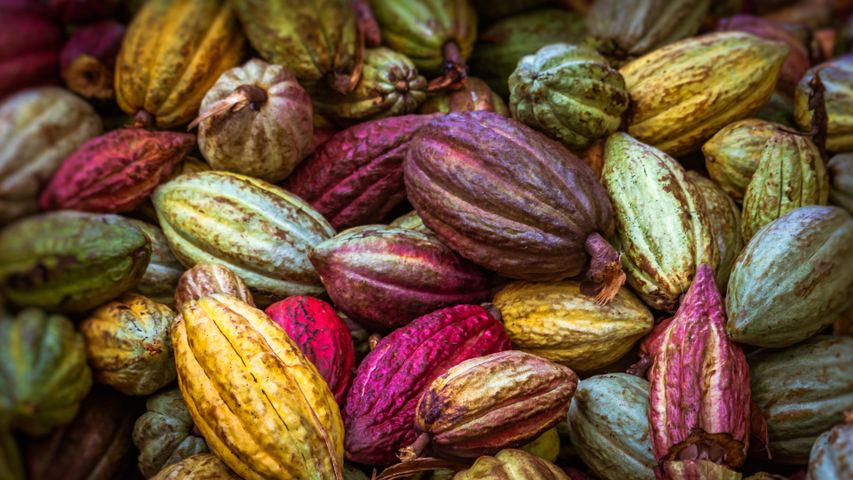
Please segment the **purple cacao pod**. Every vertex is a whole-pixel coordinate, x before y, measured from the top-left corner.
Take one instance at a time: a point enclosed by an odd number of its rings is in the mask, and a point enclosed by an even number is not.
[[[59,75],[59,56],[62,43],[62,32],[60,27],[47,12],[37,7],[37,2],[26,2],[34,4],[33,9],[20,8],[0,6],[0,100],[20,89],[58,83]]]

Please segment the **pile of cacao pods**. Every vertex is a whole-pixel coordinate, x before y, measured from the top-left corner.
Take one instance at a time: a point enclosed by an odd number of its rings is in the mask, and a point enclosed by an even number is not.
[[[0,480],[204,479],[685,480],[853,480],[853,2],[842,0],[0,0]]]

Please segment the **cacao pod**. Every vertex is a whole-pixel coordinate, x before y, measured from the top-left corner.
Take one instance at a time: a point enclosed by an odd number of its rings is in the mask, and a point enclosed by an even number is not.
[[[219,171],[183,175],[161,185],[152,196],[161,226],[176,257],[187,267],[200,263],[218,263],[224,265],[240,277],[252,290],[254,301],[261,305],[267,305],[280,298],[296,294],[320,295],[323,291],[319,279],[308,259],[308,249],[335,234],[332,228],[319,214],[299,198],[276,186],[255,178]]]
[[[480,20],[487,22],[509,16],[519,14],[528,10],[546,5],[553,2],[549,0],[470,0],[470,2]]]
[[[0,431],[0,471],[4,475],[3,480],[26,480],[24,469],[17,443],[14,436],[11,432],[4,431]]]
[[[775,91],[767,102],[754,116],[758,119],[780,124],[790,128],[796,128],[796,123],[794,117],[794,113],[793,100],[788,98],[781,94]]]
[[[151,254],[150,242],[143,232],[128,219],[114,215],[85,213],[72,211],[59,211],[25,218],[0,231],[0,277],[5,295],[12,303],[24,306],[33,306],[66,312],[83,312],[113,298],[134,287],[144,274]]]
[[[795,209],[805,205],[825,205],[828,200],[829,187],[826,169],[822,155],[817,146],[806,136],[786,131],[780,126],[776,133],[770,137],[760,153],[759,165],[752,177],[745,193],[743,201],[743,215],[741,225],[743,237],[747,242],[761,227]]]
[[[831,203],[845,208],[849,213],[853,214],[853,153],[834,155],[829,161],[827,165],[829,171],[830,183],[830,189],[829,196]]]
[[[566,367],[525,352],[509,350],[463,361],[435,379],[423,393],[417,406],[415,426],[420,435],[408,453],[418,454],[427,442],[431,450],[441,456],[470,458],[497,453],[500,449],[520,447],[556,425],[565,418],[578,381],[574,372]]]
[[[231,471],[226,464],[214,455],[205,453],[199,453],[180,461],[165,468],[155,475],[151,480],[240,480],[240,478]]]
[[[346,393],[353,379],[355,364],[354,344],[347,326],[328,303],[312,297],[296,296],[275,303],[266,308],[265,313],[287,333],[303,354],[316,368],[328,385],[337,403],[342,405],[346,397]]]
[[[265,0],[240,0],[232,2],[250,42],[263,58],[271,63],[281,65],[293,72],[303,85],[312,85],[322,80],[341,93],[352,91],[359,79],[361,71],[362,51],[355,16],[348,0],[292,0],[269,2]]]
[[[558,457],[560,450],[560,437],[556,427],[548,430],[532,441],[524,445],[521,449],[538,457],[550,462],[554,462]]]
[[[520,123],[491,112],[450,113],[434,121],[419,131],[410,143],[404,170],[408,198],[426,225],[447,245],[465,258],[507,277],[528,280],[555,280],[578,275],[587,269],[586,277],[597,285],[597,300],[605,302],[615,295],[624,280],[618,256],[605,239],[613,233],[614,225],[610,201],[590,168],[561,145]]]
[[[752,398],[766,417],[769,436],[769,447],[776,462],[805,465],[808,460],[810,449],[818,436],[843,420],[843,412],[853,407],[853,337],[817,336],[792,347],[781,350],[761,350],[749,355],[751,377]]]
[[[672,312],[676,309],[680,295],[687,290],[698,266],[704,263],[716,268],[719,263],[719,254],[702,193],[686,175],[685,170],[676,160],[657,148],[646,145],[624,133],[610,135],[605,145],[605,161],[602,180],[614,207],[617,233],[614,243],[622,255],[622,261],[630,284],[648,305],[657,309]]]
[[[742,474],[729,469],[724,466],[709,460],[689,460],[667,461],[661,464],[662,477],[671,480],[742,480]]]
[[[503,449],[493,456],[483,456],[477,459],[471,467],[454,475],[452,480],[570,480],[569,476],[558,467],[550,462],[523,451],[515,449]]]
[[[91,371],[86,363],[83,337],[75,331],[72,322],[60,315],[50,315],[37,309],[29,308],[21,311],[16,317],[0,319],[0,430],[16,428],[29,435],[45,435],[55,428],[69,423],[76,416],[81,401],[89,391],[92,383]]]
[[[639,377],[622,373],[613,373],[590,377],[581,381],[573,397],[568,416],[570,426],[569,433],[572,443],[583,462],[597,475],[605,480],[650,480],[656,478],[653,469],[657,464],[651,446],[647,413],[649,393],[649,383]]]
[[[774,89],[780,68],[784,62],[788,49],[784,44],[765,40],[743,32],[720,32],[686,39],[658,49],[623,66],[620,70],[633,103],[633,111],[628,130],[631,135],[674,156],[682,155],[693,151],[725,125],[752,115],[769,99]]]
[[[311,101],[306,91],[301,87],[292,73],[279,65],[271,65],[259,59],[254,59],[241,66],[233,68],[222,74],[204,97],[197,120],[199,127],[199,147],[206,160],[214,170],[226,170],[274,182],[283,181],[310,152],[313,130]]]
[[[150,242],[152,250],[150,260],[144,274],[135,288],[137,292],[157,303],[173,306],[176,289],[179,281],[185,269],[181,263],[176,259],[169,248],[167,239],[159,227],[134,219],[133,224],[144,233]]]
[[[794,98],[794,106],[795,120],[802,131],[810,132],[816,127],[818,132],[825,135],[825,148],[832,152],[845,152],[853,150],[853,54],[849,54],[815,66],[808,70],[797,86]]]
[[[42,208],[46,210],[70,209],[103,213],[120,213],[132,210],[142,203],[160,183],[164,182],[175,166],[196,144],[196,135],[161,131],[149,131],[138,128],[124,128],[90,139],[65,159],[41,195],[40,202]]]
[[[408,229],[418,231],[424,233],[431,234],[432,232],[424,225],[422,220],[415,210],[410,212],[399,217],[392,221],[389,225],[390,227]]]
[[[101,120],[89,104],[63,89],[51,87],[24,91],[7,99],[0,107],[0,225],[37,211],[39,193],[66,157],[85,141],[101,133],[102,127]]]
[[[412,230],[377,225],[351,228],[317,246],[308,254],[333,302],[351,318],[374,331],[387,332],[406,324],[415,318],[441,308],[462,303],[481,303],[489,298],[488,282],[484,271],[460,257],[432,235]]]
[[[339,230],[360,225],[379,223],[406,195],[403,179],[403,163],[411,138],[418,130],[436,117],[431,115],[408,115],[366,122],[337,133],[317,148],[312,156],[300,165],[292,175],[283,183],[283,187],[306,201],[326,218],[334,228]]]
[[[152,0],[145,3],[129,25],[116,61],[115,82],[116,100],[123,111],[135,117],[135,122],[140,125],[167,128],[185,125],[195,118],[204,95],[223,72],[237,65],[242,56],[245,42],[236,17],[229,4],[221,0]],[[237,5],[245,2],[233,2]]]
[[[817,480],[821,479],[836,480],[842,480],[846,478],[853,478],[853,424],[849,420],[847,424],[837,426],[819,436],[811,448],[807,480]]]
[[[622,115],[627,110],[630,100],[622,76],[607,64],[606,60],[593,50],[586,47],[559,43],[545,46],[532,55],[525,56],[520,60],[516,69],[509,78],[510,95],[510,107],[513,117],[557,139],[570,149],[582,149],[617,130],[622,122]]]
[[[498,292],[493,299],[494,304],[500,311],[504,327],[515,348],[525,351],[567,366],[576,371],[586,372],[607,366],[625,355],[638,340],[652,329],[654,318],[642,302],[625,287],[606,305],[600,305],[582,293],[581,284],[578,280],[546,283],[513,282]]]
[[[82,23],[108,17],[114,14],[117,8],[121,4],[120,0],[49,0],[48,2],[52,11],[61,19],[63,23]]]
[[[81,323],[80,328],[86,342],[87,356],[94,371],[95,379],[114,388],[127,395],[149,395],[173,381],[176,376],[169,327],[176,314],[168,307],[154,302],[140,295],[126,294],[121,299],[101,306],[91,316]]]
[[[346,421],[346,454],[348,459],[364,464],[383,465],[395,463],[398,450],[411,444],[416,438],[414,423],[417,403],[422,393],[433,380],[455,365],[465,360],[509,349],[511,344],[500,323],[481,307],[470,305],[460,305],[446,308],[421,317],[383,338],[360,364],[348,395],[344,417]]]
[[[207,442],[194,430],[194,424],[178,387],[150,396],[146,402],[147,411],[135,421],[132,434],[133,443],[139,449],[138,468],[146,478],[151,478],[166,467],[198,453],[208,452]]]
[[[124,25],[112,20],[105,20],[75,29],[62,49],[60,59],[61,74],[68,88],[86,98],[94,98],[100,100],[111,100],[114,96],[114,73],[116,60],[126,29]]]
[[[460,89],[450,92],[440,93],[426,100],[420,107],[418,111],[423,114],[474,111],[490,111],[506,116],[511,115],[503,99],[489,88],[483,80],[473,77],[468,77]]]
[[[174,301],[177,312],[181,312],[184,304],[215,293],[227,294],[245,302],[250,305],[255,306],[251,293],[243,280],[228,268],[220,264],[206,263],[200,263],[189,269],[181,275],[174,293],[175,297]]]
[[[759,164],[762,152],[766,148],[769,141],[779,130],[779,125],[767,121],[755,119],[747,119],[734,122],[721,129],[703,145],[702,150],[709,176],[713,180],[728,194],[738,202],[742,202],[745,192],[752,177]]]
[[[62,42],[62,30],[49,13],[33,5],[37,2],[23,2],[24,8],[17,10],[13,2],[5,2],[0,8],[0,100],[19,90],[41,85],[56,84],[59,79],[59,55]]]
[[[756,234],[738,258],[730,277],[727,296],[728,334],[735,341],[752,345],[777,348],[788,346],[806,339],[830,324],[853,303],[850,293],[853,289],[853,218],[843,209],[836,207],[806,206],[795,210],[767,225]]]
[[[342,477],[344,429],[338,407],[330,390],[317,370],[282,329],[261,311],[231,296],[216,294],[185,304],[177,321],[171,325],[180,388],[192,418],[213,452],[240,476],[247,480],[270,478],[315,480]]]

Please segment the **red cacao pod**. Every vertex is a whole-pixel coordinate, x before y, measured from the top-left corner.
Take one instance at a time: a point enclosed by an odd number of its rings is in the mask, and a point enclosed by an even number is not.
[[[70,209],[101,213],[118,213],[132,210],[148,197],[155,188],[168,177],[174,167],[196,144],[195,135],[164,131],[150,131],[134,128],[127,128],[112,131],[87,141],[65,160],[42,193],[40,201],[41,207],[46,210]]]
[[[440,242],[435,236],[411,230],[376,225],[352,228],[314,247],[309,256],[333,302],[352,319],[374,331],[386,332],[404,325],[415,318],[444,307],[462,303],[478,303],[488,300],[489,294],[487,277],[482,269],[460,257]]]
[[[76,29],[65,44],[61,52],[60,63],[62,76],[69,88],[84,97],[102,100],[107,100],[114,97],[114,85],[113,72],[115,68],[115,61],[126,29],[124,25],[114,21],[103,21]]]
[[[414,422],[417,403],[423,391],[433,380],[464,360],[510,349],[511,344],[501,324],[482,307],[473,305],[460,305],[440,310],[419,318],[382,339],[360,364],[348,396],[344,415],[346,436],[345,441],[346,456],[350,460],[366,464],[383,465],[395,463],[398,450],[411,444],[416,438]]]
[[[319,299],[307,296],[294,296],[275,303],[266,308],[265,313],[282,328],[297,345],[306,358],[311,361],[328,384],[338,404],[342,405],[347,391],[354,375],[355,359],[354,345],[348,327],[329,304]]]
[[[410,140],[416,131],[436,117],[432,115],[408,115],[365,122],[337,133],[324,143],[318,146],[313,155],[301,163],[281,186],[301,197],[327,218],[336,230],[373,223],[378,223],[407,196],[403,182],[402,165]]]
[[[106,18],[112,15],[120,4],[120,0],[50,0],[50,7],[55,14],[61,19],[63,23],[79,23]]]
[[[614,233],[613,212],[609,198],[590,167],[560,144],[516,121],[491,112],[450,113],[421,129],[411,141],[404,168],[408,198],[425,223],[443,242],[469,260],[507,277],[529,280],[557,280],[587,272],[587,278],[595,283],[598,301],[603,303],[614,297],[625,278],[617,254],[604,238]]]
[[[35,7],[31,9],[12,7],[0,6],[0,100],[20,89],[43,85],[59,83],[59,56],[62,43],[62,32],[60,27],[47,12]],[[27,2],[34,4],[38,2]]]

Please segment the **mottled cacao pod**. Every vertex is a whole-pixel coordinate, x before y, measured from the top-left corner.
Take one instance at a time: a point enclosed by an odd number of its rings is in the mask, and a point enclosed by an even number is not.
[[[802,131],[809,132],[816,128],[826,136],[825,148],[832,152],[845,152],[853,150],[853,54],[849,54],[813,67],[804,75],[796,89],[794,100],[795,120]]]
[[[788,49],[784,44],[765,40],[743,32],[721,32],[686,39],[656,50],[625,65],[620,70],[632,100],[632,115],[627,133],[676,157],[693,151],[725,125],[750,116],[766,103],[774,90],[779,71],[785,59]]]
[[[230,470],[227,465],[214,455],[206,453],[200,453],[182,460],[165,468],[151,478],[154,480],[240,480],[240,477]]]
[[[747,119],[734,122],[721,129],[702,146],[706,166],[710,178],[716,182],[725,192],[738,202],[742,202],[745,193],[751,179],[760,162],[761,153],[767,146],[769,140],[779,131],[780,125],[771,122],[755,119]]]
[[[830,180],[830,187],[829,198],[831,203],[845,208],[849,213],[853,214],[853,153],[839,154],[832,157],[827,164],[827,167]]]
[[[283,183],[283,187],[306,201],[326,218],[334,228],[339,230],[360,225],[379,223],[406,195],[403,179],[403,163],[411,138],[418,130],[436,117],[431,115],[407,115],[362,123],[337,133],[317,148],[312,156],[300,165],[292,175]]]
[[[626,288],[620,289],[619,293],[606,305],[601,305],[582,293],[581,283],[577,281],[556,282],[514,282],[506,286],[495,295],[493,303],[500,311],[503,325],[515,348],[525,351],[567,366],[576,371],[587,372],[609,365],[625,355],[638,340],[652,329],[654,319],[651,313],[639,299]]]
[[[53,86],[23,91],[9,98],[0,105],[0,225],[38,211],[38,195],[66,157],[87,140],[99,134],[102,129],[101,120],[89,104],[65,90]]]
[[[454,475],[452,480],[570,480],[570,477],[554,464],[521,450],[513,449],[503,449],[493,456],[483,456],[477,459],[471,467]]]
[[[150,242],[152,251],[150,260],[144,274],[136,286],[135,291],[157,303],[173,306],[176,289],[180,278],[185,270],[184,266],[176,259],[169,248],[167,239],[160,228],[145,222],[134,220],[133,224],[144,233]]]
[[[223,72],[235,66],[243,55],[245,40],[236,17],[230,6],[222,0],[153,0],[145,3],[128,27],[116,64],[115,79],[116,100],[123,111],[135,117],[135,122],[142,125],[169,128],[187,124],[197,115],[199,106],[206,92]]]
[[[846,424],[836,426],[830,430],[820,435],[813,445],[810,454],[807,480],[817,480],[821,479],[840,480],[847,478],[853,478],[853,421],[848,420]]]
[[[88,140],[66,158],[41,194],[40,205],[45,210],[71,209],[101,213],[119,213],[131,211],[148,198],[152,191],[169,176],[175,166],[196,144],[196,135],[162,131],[150,131],[139,128],[122,128]]]
[[[610,196],[615,213],[617,235],[613,244],[622,253],[622,262],[630,284],[647,304],[656,309],[672,312],[676,309],[680,295],[687,290],[698,266],[704,263],[716,268],[719,263],[719,256],[708,213],[699,188],[687,177],[684,169],[676,160],[657,148],[643,144],[625,133],[617,133],[609,137],[605,146],[605,162],[602,181]]]
[[[383,338],[359,365],[353,385],[348,394],[344,416],[346,420],[346,454],[348,459],[364,464],[383,465],[396,463],[398,450],[411,444],[417,436],[414,426],[416,407],[422,393],[432,381],[452,367],[465,360],[509,349],[511,344],[500,323],[480,306],[460,305],[443,309],[421,317]]]
[[[850,293],[853,289],[853,218],[843,209],[836,207],[807,206],[795,210],[767,225],[756,234],[739,257],[732,271],[727,296],[728,333],[733,340],[752,345],[777,348],[791,345],[806,339],[830,324],[853,303]]]
[[[22,2],[22,9],[16,9],[14,4],[0,6],[0,100],[21,89],[59,83],[59,55],[63,36],[61,27],[48,13],[34,5],[37,2]]]
[[[146,412],[135,421],[132,434],[133,443],[139,449],[138,468],[146,478],[150,478],[166,467],[198,453],[204,453],[208,451],[207,443],[194,428],[194,424],[179,389],[175,387],[152,396],[146,402]]]
[[[460,89],[447,92],[443,92],[428,99],[421,105],[418,111],[423,114],[474,111],[488,111],[498,113],[505,116],[509,116],[510,112],[502,98],[490,89],[488,85],[481,79],[473,77],[468,77]]]
[[[76,28],[62,49],[60,60],[61,74],[68,88],[86,98],[94,98],[100,100],[111,100],[114,96],[114,75],[116,59],[126,30],[125,26],[113,20],[106,20]]]
[[[766,417],[769,434],[769,447],[775,461],[805,465],[809,458],[809,452],[818,436],[835,425],[843,422],[843,412],[853,408],[853,337],[817,336],[797,345],[781,350],[761,350],[750,355],[751,386],[753,399]]]
[[[201,263],[216,263],[224,265],[240,277],[252,290],[254,301],[261,305],[267,305],[280,298],[297,294],[319,295],[323,293],[322,285],[308,258],[310,248],[333,235],[334,231],[321,215],[299,198],[276,186],[255,178],[219,171],[211,171],[180,176],[160,186],[152,196],[161,226],[176,257],[188,267]]]
[[[29,217],[0,230],[0,279],[6,298],[15,304],[68,312],[83,312],[113,298],[134,287],[144,274],[151,254],[151,245],[145,234],[128,219],[114,215],[85,213],[72,211],[60,211]]]
[[[417,231],[376,225],[352,228],[316,246],[309,255],[332,301],[351,318],[374,331],[387,332],[406,324],[415,318],[444,307],[462,303],[476,304],[487,300],[489,296],[488,282],[484,271],[459,256],[439,241],[435,236]]]
[[[72,323],[64,316],[50,314],[31,308],[22,310],[15,318],[0,318],[0,430],[19,429],[29,435],[45,435],[57,427],[68,424],[77,413],[81,401],[89,391],[92,383],[91,371],[86,363],[83,337],[75,331]]]
[[[534,54],[523,57],[509,79],[510,95],[510,107],[513,117],[559,140],[570,149],[583,149],[618,129],[622,122],[622,116],[627,109],[630,101],[624,80],[617,70],[610,67],[605,59],[588,47],[558,43],[543,47]]]
[[[227,294],[254,306],[254,302],[250,291],[242,279],[227,267],[219,264],[209,263],[199,263],[182,274],[174,293],[175,310],[181,312],[184,304],[215,293]]]
[[[344,431],[339,409],[329,388],[317,370],[282,329],[261,311],[231,296],[216,293],[185,305],[172,330],[179,384],[191,416],[213,452],[241,477],[253,480],[268,478],[300,478],[314,480],[342,477]]]

